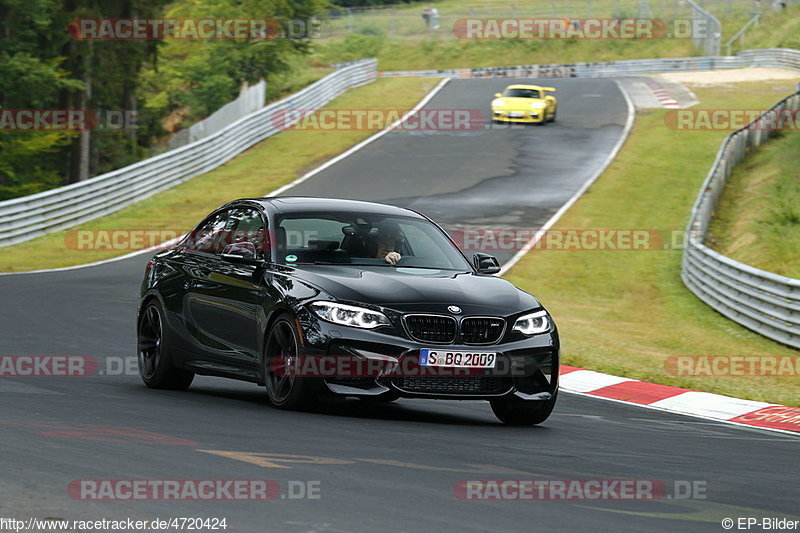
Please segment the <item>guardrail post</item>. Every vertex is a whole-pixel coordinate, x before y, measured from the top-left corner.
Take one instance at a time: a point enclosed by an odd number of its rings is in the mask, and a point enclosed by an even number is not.
[[[706,10],[702,5],[698,5],[694,0],[686,0],[688,4],[692,7],[692,19],[705,20],[705,33],[703,36],[693,35],[693,42],[695,47],[701,49],[705,55],[716,56],[720,55],[721,41],[721,23],[717,18]],[[695,26],[693,30],[699,29]]]

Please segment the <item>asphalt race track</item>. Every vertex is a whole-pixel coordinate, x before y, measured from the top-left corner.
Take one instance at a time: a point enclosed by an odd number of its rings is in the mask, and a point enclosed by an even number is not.
[[[485,125],[470,131],[396,131],[385,136],[283,194],[337,197],[381,202],[412,208],[428,215],[448,230],[513,228],[534,230],[542,226],[605,161],[622,134],[627,112],[626,101],[613,80],[548,80],[557,90],[559,105],[557,122],[548,125],[490,124],[488,106],[493,95],[509,84],[509,80],[452,80],[427,104],[426,109],[475,109],[485,113]],[[503,262],[514,255],[513,251],[490,251]],[[527,80],[512,80],[523,84]]]
[[[285,412],[267,406],[264,392],[254,385],[199,376],[187,393],[146,390],[137,374],[122,371],[120,363],[135,360],[135,307],[146,255],[89,268],[49,273],[0,276],[0,355],[84,355],[99,359],[100,373],[88,378],[0,378],[0,455],[0,516],[80,519],[202,517],[227,517],[228,532],[298,531],[721,531],[720,521],[727,517],[798,517],[796,466],[800,442],[797,437],[685,417],[563,393],[553,415],[542,427],[514,428],[499,424],[486,403],[407,400],[385,405],[352,400],[327,404],[312,413]],[[626,115],[625,101],[612,80],[552,80],[561,101],[558,122],[544,127],[488,128],[466,132],[392,132],[286,193],[378,200],[419,209],[450,228],[481,226],[535,227],[543,223],[601,165],[621,134]],[[77,501],[66,492],[71,481],[84,479],[267,479],[279,481],[284,496],[290,495],[289,482],[319,482],[319,498],[260,502]],[[689,481],[704,489],[694,499],[662,498],[656,501],[555,501],[483,502],[459,500],[452,490],[460,479],[657,479],[671,496]],[[506,84],[501,80],[451,81],[428,106],[485,110],[489,98]]]

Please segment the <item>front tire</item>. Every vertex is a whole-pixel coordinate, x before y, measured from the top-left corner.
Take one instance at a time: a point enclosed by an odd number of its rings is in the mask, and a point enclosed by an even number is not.
[[[139,371],[143,381],[149,388],[160,389],[183,390],[188,389],[194,378],[195,373],[174,367],[172,361],[170,353],[169,331],[164,319],[165,315],[160,303],[154,299],[147,303],[142,311],[137,330],[137,345]]]
[[[527,401],[517,397],[503,398],[490,401],[492,410],[497,418],[504,423],[508,425],[519,426],[529,426],[543,423],[551,414],[557,399],[557,390],[550,399],[545,401]]]
[[[275,406],[282,409],[293,410],[304,409],[313,406],[317,397],[312,382],[313,378],[305,378],[294,375],[295,365],[298,360],[300,343],[292,316],[287,313],[279,316],[272,326],[267,336],[264,352],[264,382],[269,401]]]

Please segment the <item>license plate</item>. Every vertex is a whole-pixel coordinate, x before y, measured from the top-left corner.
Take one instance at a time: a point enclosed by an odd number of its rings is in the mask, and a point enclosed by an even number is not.
[[[484,352],[469,352],[453,351],[430,349],[421,349],[419,362],[420,366],[443,367],[478,368],[495,368],[497,354]]]
[[[520,112],[509,112],[508,115],[511,118],[520,118],[524,117],[524,113]]]

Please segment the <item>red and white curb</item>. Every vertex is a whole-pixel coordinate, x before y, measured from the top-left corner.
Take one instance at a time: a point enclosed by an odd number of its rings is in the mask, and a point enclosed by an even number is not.
[[[662,85],[651,78],[644,78],[644,82],[648,87],[662,107],[674,109],[675,108],[680,108],[680,105]]]
[[[645,382],[629,378],[625,378],[569,366],[562,365],[560,369],[560,389],[567,392],[631,404],[664,411],[719,421],[794,434],[800,433],[800,408],[736,398],[716,394]]]

